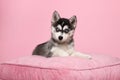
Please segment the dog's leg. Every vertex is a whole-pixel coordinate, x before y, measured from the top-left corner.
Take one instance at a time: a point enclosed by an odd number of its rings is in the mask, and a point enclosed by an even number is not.
[[[69,54],[63,50],[59,48],[55,47],[54,46],[51,50],[51,52],[54,54],[51,56],[56,57],[60,57],[69,56]]]
[[[82,53],[74,51],[71,55],[72,56],[77,56],[83,58],[92,59],[92,56],[91,56],[87,54]]]

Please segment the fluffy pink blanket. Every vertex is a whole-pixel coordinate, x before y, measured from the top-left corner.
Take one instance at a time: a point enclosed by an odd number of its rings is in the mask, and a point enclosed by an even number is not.
[[[99,55],[93,55],[92,54],[93,58],[92,60],[84,59],[77,57],[60,57],[46,58],[39,56],[32,56],[24,57],[10,61],[0,64],[0,80],[120,80],[120,59],[114,57]]]

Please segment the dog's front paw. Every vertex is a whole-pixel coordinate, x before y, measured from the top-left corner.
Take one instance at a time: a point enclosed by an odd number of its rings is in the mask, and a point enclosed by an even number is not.
[[[80,53],[80,56],[84,58],[89,59],[91,60],[92,58],[92,56],[87,54],[83,54],[81,55]]]
[[[77,56],[82,58],[91,59],[92,59],[92,56],[87,54],[84,54],[79,52],[75,52],[70,56]]]
[[[88,55],[86,55],[86,59],[87,58],[91,60],[92,58],[92,56]]]

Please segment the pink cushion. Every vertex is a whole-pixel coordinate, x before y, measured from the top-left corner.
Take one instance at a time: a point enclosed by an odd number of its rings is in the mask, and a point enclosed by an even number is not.
[[[0,66],[0,79],[3,80],[120,80],[120,59],[113,57],[106,56],[100,55],[93,55],[92,54],[93,58],[92,60],[84,59],[77,57],[60,57],[46,58],[39,56],[32,56],[24,57],[10,61],[3,63]]]

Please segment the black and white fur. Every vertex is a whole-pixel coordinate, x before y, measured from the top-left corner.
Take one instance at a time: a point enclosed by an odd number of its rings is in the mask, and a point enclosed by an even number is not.
[[[81,53],[74,50],[74,42],[73,37],[76,26],[77,20],[76,16],[74,16],[69,19],[65,18],[61,18],[58,12],[56,11],[55,10],[52,17],[51,26],[51,39],[49,41],[42,44],[36,45],[38,46],[34,49],[33,54],[34,55],[39,55],[47,57],[60,56],[77,56],[86,58],[91,59],[91,56],[86,54]]]

